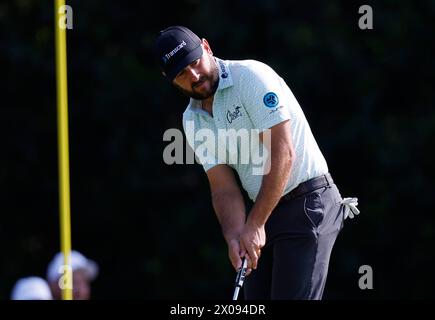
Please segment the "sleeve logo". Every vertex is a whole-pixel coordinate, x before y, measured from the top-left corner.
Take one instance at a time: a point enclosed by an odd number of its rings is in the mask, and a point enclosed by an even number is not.
[[[266,107],[271,108],[275,107],[278,105],[279,101],[279,99],[277,95],[273,92],[268,92],[263,98],[263,103],[264,103]]]

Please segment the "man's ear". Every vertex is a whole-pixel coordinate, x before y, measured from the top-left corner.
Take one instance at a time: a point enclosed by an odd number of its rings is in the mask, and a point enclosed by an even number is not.
[[[213,53],[208,42],[204,37],[202,40],[202,42],[203,46],[207,52],[211,55],[213,55]]]

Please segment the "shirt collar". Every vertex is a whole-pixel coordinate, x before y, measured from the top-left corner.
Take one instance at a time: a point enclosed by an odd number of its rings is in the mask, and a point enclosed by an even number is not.
[[[218,87],[217,91],[230,87],[234,84],[233,83],[231,72],[227,61],[222,60],[216,57],[215,56],[215,60],[218,66],[219,72],[219,76],[220,78]]]

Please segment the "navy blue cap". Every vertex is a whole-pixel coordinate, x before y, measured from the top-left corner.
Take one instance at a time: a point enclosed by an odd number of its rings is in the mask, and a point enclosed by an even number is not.
[[[203,51],[201,45],[202,41],[197,35],[187,28],[182,26],[173,26],[161,31],[154,44],[154,55],[158,62],[162,70],[165,74],[168,80],[172,81],[179,72],[194,61],[202,57]]]

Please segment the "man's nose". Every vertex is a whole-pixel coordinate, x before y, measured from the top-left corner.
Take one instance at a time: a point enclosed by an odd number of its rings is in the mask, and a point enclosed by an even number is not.
[[[195,82],[199,80],[200,79],[200,75],[198,71],[193,68],[189,67],[188,70],[188,71],[193,82]]]

